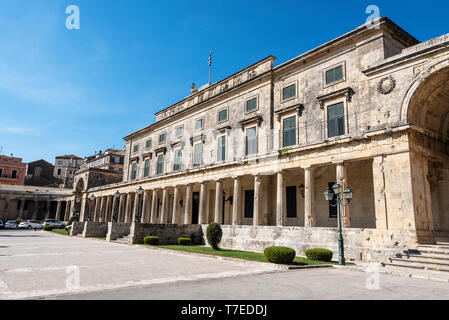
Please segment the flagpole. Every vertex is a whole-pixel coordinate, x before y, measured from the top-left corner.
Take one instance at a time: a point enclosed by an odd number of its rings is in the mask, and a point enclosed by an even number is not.
[[[210,51],[209,62],[208,60],[209,64],[209,85],[211,85],[211,73],[212,57],[212,50]]]

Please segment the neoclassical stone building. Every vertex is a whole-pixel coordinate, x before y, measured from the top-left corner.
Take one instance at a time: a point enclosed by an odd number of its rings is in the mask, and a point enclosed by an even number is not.
[[[193,90],[189,96],[156,114],[156,122],[123,138],[126,143],[123,182],[89,189],[81,177],[75,182],[81,202],[81,220],[132,222],[159,224],[206,224],[215,220],[223,225],[225,247],[261,250],[267,245],[278,244],[292,246],[300,252],[309,247],[327,247],[336,250],[336,210],[324,199],[323,192],[335,182],[353,189],[352,203],[343,209],[343,224],[347,257],[365,261],[381,259],[397,250],[449,238],[449,149],[449,34],[421,43],[387,18],[381,18],[369,25],[365,25],[279,65],[274,65],[275,57],[269,56],[218,82]],[[144,190],[141,197],[137,192],[139,186]]]

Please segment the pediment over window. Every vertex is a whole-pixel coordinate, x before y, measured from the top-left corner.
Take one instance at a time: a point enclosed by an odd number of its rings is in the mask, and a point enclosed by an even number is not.
[[[328,100],[336,98],[336,97],[345,96],[347,100],[347,102],[351,102],[352,101],[352,97],[355,93],[353,89],[351,87],[348,87],[323,95],[316,97],[320,104],[320,106],[323,110],[325,103],[325,101]]]
[[[259,127],[263,121],[263,117],[260,115],[258,115],[247,119],[245,119],[239,122],[240,126],[241,124],[242,129],[244,129],[244,126],[251,123],[256,122]]]
[[[277,117],[279,122],[281,115],[293,110],[296,110],[298,115],[301,116],[302,116],[302,114],[305,109],[304,105],[302,104],[296,104],[298,105],[294,105],[280,109],[274,112]]]
[[[194,142],[201,141],[204,143],[206,141],[206,137],[205,134],[199,134],[201,135],[194,136],[190,138],[190,143],[192,147],[194,143]]]
[[[165,156],[167,149],[166,147],[160,147],[162,148],[155,149],[154,152],[156,154],[163,153]]]

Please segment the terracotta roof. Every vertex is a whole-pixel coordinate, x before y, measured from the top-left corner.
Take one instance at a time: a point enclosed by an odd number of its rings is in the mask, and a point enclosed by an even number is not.
[[[65,155],[63,156],[57,156],[56,159],[83,159],[75,155]]]

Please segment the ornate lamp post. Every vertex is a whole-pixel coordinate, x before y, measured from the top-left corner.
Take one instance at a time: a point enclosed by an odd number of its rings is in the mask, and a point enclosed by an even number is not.
[[[114,223],[118,222],[117,204],[116,206],[115,204],[115,209],[113,213],[113,221]],[[114,201],[118,201],[118,200],[120,196],[121,195],[119,191],[117,191],[114,195]]]
[[[73,217],[74,216],[78,216],[77,220],[79,221],[80,220],[79,217],[79,213],[77,211],[77,205],[79,205],[80,201],[81,201],[79,197],[75,197],[75,205],[71,208],[72,212]]]
[[[92,220],[92,213],[94,208],[93,203],[96,198],[92,193],[89,198],[91,200],[90,209],[88,217],[88,221],[91,222]]]
[[[140,223],[141,218],[140,211],[140,199],[144,192],[144,189],[140,186],[138,190],[136,191],[138,196],[138,200],[136,204],[137,208],[135,219],[135,223]]]
[[[324,193],[325,198],[329,203],[330,206],[337,207],[338,231],[338,239],[339,257],[338,261],[340,265],[345,265],[344,250],[344,245],[342,232],[341,213],[342,206],[347,206],[350,204],[352,197],[352,191],[348,186],[343,192],[341,185],[336,182],[332,187],[332,189],[328,188]],[[335,204],[330,203],[333,200],[335,200]]]

